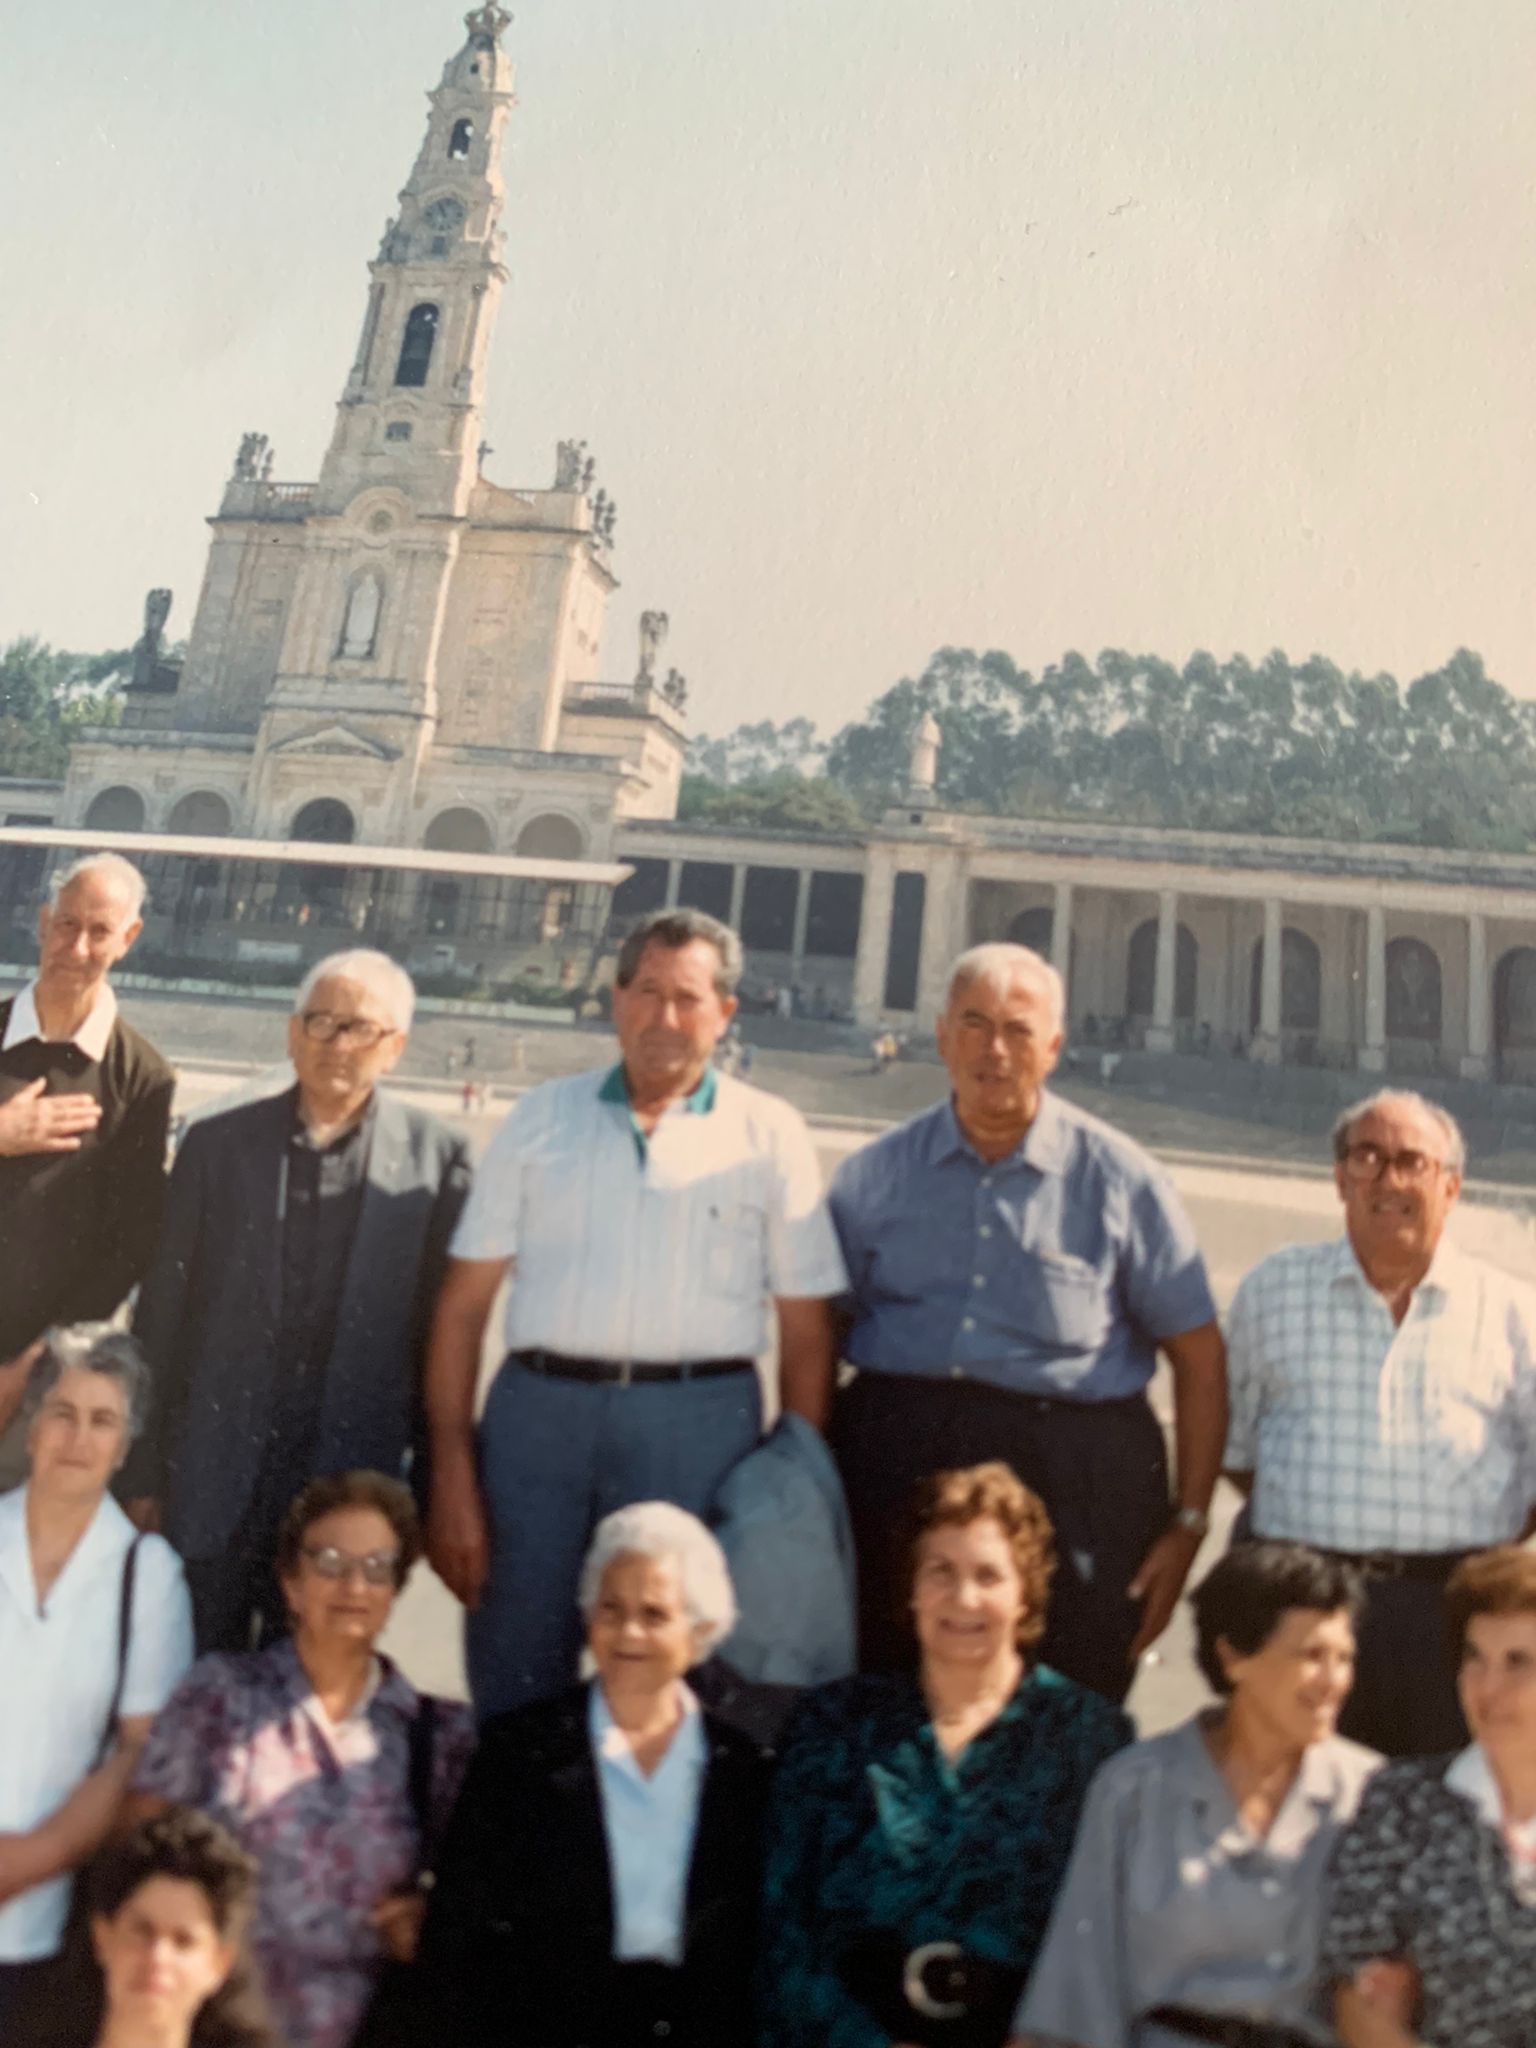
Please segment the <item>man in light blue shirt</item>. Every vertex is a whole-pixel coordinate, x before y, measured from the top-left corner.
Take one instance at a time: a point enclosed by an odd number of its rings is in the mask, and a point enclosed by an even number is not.
[[[1043,1661],[1118,1701],[1128,1688],[1136,1659],[1166,1626],[1205,1529],[1226,1427],[1225,1356],[1204,1266],[1182,1203],[1155,1162],[1129,1139],[1043,1089],[1062,1049],[1062,986],[1054,968],[1023,946],[985,945],[957,961],[938,1037],[953,1096],[847,1158],[835,1178],[830,1203],[849,1273],[851,1320],[843,1354],[859,1371],[836,1409],[832,1434],[849,1500],[859,1558],[861,1662],[884,1669],[910,1658],[899,1534],[915,1483],[930,1472],[1000,1457],[1043,1499],[1056,1528],[1058,1560]],[[1174,1366],[1178,1499],[1171,1502],[1163,1437],[1146,1398],[1160,1349]]]

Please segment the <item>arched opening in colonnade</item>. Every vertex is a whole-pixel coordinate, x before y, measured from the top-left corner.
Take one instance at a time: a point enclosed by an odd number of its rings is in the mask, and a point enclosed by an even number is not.
[[[430,822],[424,835],[423,844],[427,850],[476,854],[490,854],[495,848],[490,826],[480,812],[468,806],[454,806],[437,813]]]
[[[581,829],[574,821],[560,813],[549,813],[534,818],[522,827],[516,843],[516,853],[524,857],[555,860],[579,860],[584,852],[584,841]]]
[[[1385,947],[1385,1025],[1387,1040],[1411,1062],[1428,1061],[1439,1049],[1442,1027],[1442,974],[1438,956],[1427,942],[1409,935],[1391,939]]]
[[[182,796],[172,808],[167,823],[169,832],[200,837],[225,837],[231,834],[233,823],[231,807],[225,797],[214,791],[192,791]]]
[[[1149,918],[1133,930],[1128,944],[1126,1012],[1129,1019],[1148,1021],[1154,1014],[1158,920]],[[1179,1022],[1192,1021],[1195,1016],[1199,947],[1191,928],[1179,923],[1176,938],[1174,1019]]]
[[[117,785],[100,791],[90,802],[83,821],[86,827],[107,831],[136,832],[145,829],[146,807],[143,798],[137,790],[125,785]]]
[[[1520,945],[1506,952],[1498,961],[1493,978],[1493,1007],[1494,1039],[1500,1079],[1526,1081],[1536,1078],[1536,948]]]

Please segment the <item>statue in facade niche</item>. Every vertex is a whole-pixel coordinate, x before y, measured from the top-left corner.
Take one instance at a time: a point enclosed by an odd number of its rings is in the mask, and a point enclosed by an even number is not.
[[[639,664],[635,680],[639,683],[651,683],[654,679],[658,658],[669,628],[669,617],[664,611],[646,610],[639,617]]]
[[[249,431],[241,437],[233,472],[234,479],[238,481],[258,481],[262,462],[269,457],[271,443],[266,435]]]

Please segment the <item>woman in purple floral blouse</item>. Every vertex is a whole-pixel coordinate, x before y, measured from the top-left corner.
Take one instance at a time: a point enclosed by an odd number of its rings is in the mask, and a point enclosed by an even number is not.
[[[412,1956],[423,1910],[418,1880],[432,1849],[421,1837],[412,1785],[413,1732],[423,1711],[423,1699],[375,1645],[421,1546],[416,1511],[405,1487],[376,1473],[356,1473],[313,1481],[294,1501],[279,1537],[276,1569],[294,1624],[292,1636],[253,1653],[209,1656],[197,1663],[156,1721],[134,1780],[129,1815],[140,1819],[177,1803],[200,1808],[224,1824],[259,1864],[262,1880],[252,1945],[266,1994],[289,2048],[345,2048],[362,2019],[384,1961]],[[438,1700],[431,1705],[430,1835],[446,1823],[474,1743],[468,1709]]]

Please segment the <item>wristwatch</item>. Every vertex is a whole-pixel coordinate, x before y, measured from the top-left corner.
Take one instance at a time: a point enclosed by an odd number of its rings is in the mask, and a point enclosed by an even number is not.
[[[1176,1510],[1172,1518],[1172,1527],[1201,1538],[1208,1533],[1210,1522],[1207,1510],[1191,1506],[1183,1506]]]

